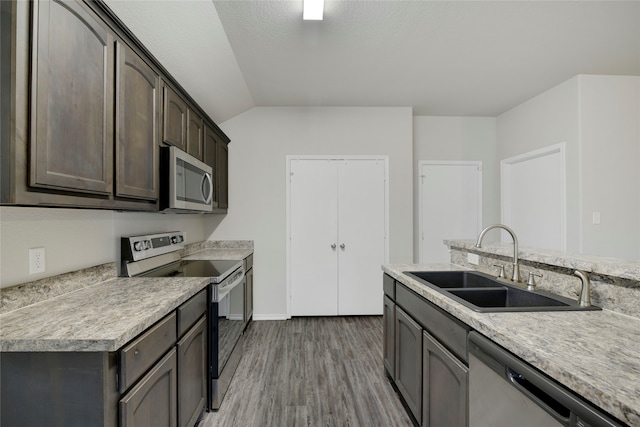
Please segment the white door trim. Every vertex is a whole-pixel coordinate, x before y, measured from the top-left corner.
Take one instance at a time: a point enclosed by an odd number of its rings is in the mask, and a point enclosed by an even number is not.
[[[389,155],[286,155],[286,173],[285,177],[286,181],[286,307],[287,319],[291,319],[291,225],[290,221],[291,209],[291,162],[294,160],[379,160],[384,161],[385,175],[385,183],[384,196],[385,200],[384,207],[385,211],[384,234],[385,241],[384,248],[384,263],[388,263],[389,257]]]
[[[501,222],[508,225],[511,221],[510,212],[507,208],[511,203],[511,166],[526,161],[560,153],[560,177],[562,184],[560,192],[561,201],[560,206],[561,215],[560,222],[561,235],[560,238],[561,250],[566,250],[567,241],[566,232],[566,143],[562,142],[501,160],[500,165],[501,195]]]
[[[422,201],[424,181],[422,174],[422,170],[423,166],[434,165],[461,165],[476,166],[479,172],[478,189],[479,200],[478,201],[478,211],[477,226],[478,230],[482,230],[482,161],[448,161],[450,160],[438,161],[431,160],[427,161],[418,161],[419,197],[418,203],[419,205],[419,229],[418,240],[419,262],[423,262],[423,248],[422,241],[424,237],[423,210],[423,199]]]

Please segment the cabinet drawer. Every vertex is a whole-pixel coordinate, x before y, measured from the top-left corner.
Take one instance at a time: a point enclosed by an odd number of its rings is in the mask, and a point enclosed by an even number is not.
[[[176,343],[176,314],[173,313],[159,322],[148,330],[141,336],[130,343],[120,350],[119,389],[121,393],[126,390],[143,374],[171,347]]]
[[[386,295],[393,300],[395,300],[396,295],[395,294],[395,280],[390,276],[386,274],[383,274],[383,286],[384,294]]]
[[[177,310],[177,319],[178,337],[181,337],[206,311],[206,290],[203,290],[188,301],[180,306]]]
[[[414,292],[404,286],[399,284],[396,288],[396,303],[400,306],[428,331],[432,335],[441,341],[443,345],[459,358],[464,361],[468,361],[467,350],[467,335],[469,327],[446,313]]]
[[[244,266],[245,272],[252,268],[253,264],[253,254],[250,255],[244,259]]]

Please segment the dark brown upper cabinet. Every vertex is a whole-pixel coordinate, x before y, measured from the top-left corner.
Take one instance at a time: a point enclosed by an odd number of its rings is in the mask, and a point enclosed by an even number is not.
[[[186,148],[187,128],[187,120],[188,116],[186,103],[177,93],[167,86],[164,86],[163,121],[163,142],[173,145],[183,150]]]
[[[153,201],[158,199],[158,161],[159,139],[159,106],[160,80],[158,74],[128,47],[118,42],[116,46],[116,145],[116,196],[149,200]]]
[[[204,162],[213,168],[214,182],[214,190],[213,201],[214,213],[224,213],[228,208],[228,140],[223,137],[225,135],[215,131],[207,125],[205,127],[204,150]]]
[[[217,209],[228,209],[228,145],[226,142],[219,140],[216,145],[216,168],[214,169],[216,178],[215,178],[217,190],[216,192],[217,196]]]
[[[113,192],[113,149],[114,39],[107,27],[76,2],[42,1],[35,4],[33,10],[32,88],[30,170],[29,184],[34,187],[48,188],[107,196]]]
[[[7,205],[72,207],[145,211],[157,211],[159,195],[159,146],[164,143],[174,145],[200,159],[205,158],[205,126],[224,144],[230,142],[228,138],[102,1],[84,0],[33,0],[35,1],[1,2],[0,49],[2,68],[0,75],[0,104],[3,112],[0,125],[0,204]],[[214,144],[212,155],[221,148]]]
[[[213,189],[213,207],[214,209],[218,207],[217,202],[218,198],[217,194],[218,192],[216,180],[216,175],[217,171],[216,160],[217,136],[213,130],[207,125],[205,125],[204,139],[203,144],[203,161],[212,168],[213,172],[213,177],[214,182]]]

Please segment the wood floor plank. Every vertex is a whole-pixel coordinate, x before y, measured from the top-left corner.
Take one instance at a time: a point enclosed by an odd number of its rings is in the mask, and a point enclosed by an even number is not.
[[[356,316],[352,317],[321,317],[295,318],[285,321],[265,321],[253,322],[247,332],[243,357],[219,411],[206,414],[199,427],[255,426],[259,427],[278,426],[321,426],[334,427],[353,426],[408,427],[413,425],[383,371],[382,338],[382,316]]]

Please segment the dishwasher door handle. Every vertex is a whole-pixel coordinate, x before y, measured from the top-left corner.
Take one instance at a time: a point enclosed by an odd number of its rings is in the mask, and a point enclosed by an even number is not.
[[[547,412],[554,418],[565,425],[570,425],[571,410],[555,399],[547,393],[526,379],[525,376],[508,366],[506,366],[506,375],[509,382],[519,391],[533,401]]]

